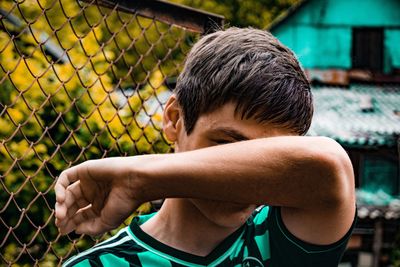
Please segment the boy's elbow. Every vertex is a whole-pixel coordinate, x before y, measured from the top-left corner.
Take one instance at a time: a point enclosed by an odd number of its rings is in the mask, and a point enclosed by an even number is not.
[[[321,191],[324,195],[324,202],[331,207],[333,206],[337,207],[350,204],[351,203],[355,205],[355,198],[354,175],[352,164],[349,157],[344,149],[337,142],[332,139],[324,137],[318,137],[317,154],[317,163],[325,174],[326,179],[320,183],[325,190]]]

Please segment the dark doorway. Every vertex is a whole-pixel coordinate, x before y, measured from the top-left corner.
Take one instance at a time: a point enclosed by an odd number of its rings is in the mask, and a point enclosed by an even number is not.
[[[353,38],[352,61],[352,67],[355,69],[359,69],[370,70],[376,72],[382,72],[383,66],[383,28],[353,28]]]

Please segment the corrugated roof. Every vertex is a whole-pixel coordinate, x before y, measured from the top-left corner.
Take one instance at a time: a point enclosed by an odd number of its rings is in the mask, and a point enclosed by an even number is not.
[[[393,219],[397,219],[397,221],[400,217],[400,200],[397,200],[393,205],[387,206],[370,206],[358,205],[357,214],[359,219],[375,219],[384,218],[388,220]]]
[[[360,189],[356,189],[357,202],[358,210],[358,217],[362,219],[367,218],[374,219],[378,218],[393,219],[400,219],[400,198],[388,194],[382,190],[378,190],[375,192],[370,192],[366,190]]]
[[[381,86],[360,84],[358,85],[351,85],[350,88],[330,87],[315,87],[312,89],[314,97],[315,109],[312,125],[308,134],[311,135],[327,136],[336,140],[343,145],[348,146],[362,147],[377,146],[396,146],[397,139],[400,135],[400,86]]]

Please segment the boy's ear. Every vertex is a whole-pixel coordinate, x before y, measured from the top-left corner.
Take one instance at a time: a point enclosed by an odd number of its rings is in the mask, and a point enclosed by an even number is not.
[[[166,104],[163,115],[163,129],[164,133],[168,140],[172,142],[176,142],[179,134],[179,132],[181,129],[183,120],[182,115],[182,111],[180,106],[177,100],[175,95],[171,95]]]

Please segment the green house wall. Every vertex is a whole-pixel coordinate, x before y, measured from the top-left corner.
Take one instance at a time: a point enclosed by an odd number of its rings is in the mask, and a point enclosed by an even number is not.
[[[383,27],[384,31],[384,72],[390,72],[395,68],[400,69],[400,0],[308,0],[282,22],[271,28],[271,32],[295,52],[304,68],[314,68],[325,69],[330,68],[347,69],[351,68],[352,62],[351,58],[352,48],[352,27]]]

